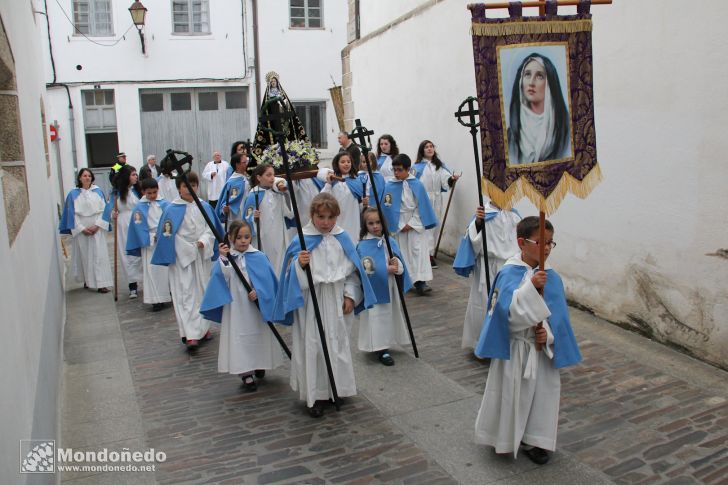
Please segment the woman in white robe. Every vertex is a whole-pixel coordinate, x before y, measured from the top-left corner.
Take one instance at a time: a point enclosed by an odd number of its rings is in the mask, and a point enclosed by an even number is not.
[[[71,270],[72,274],[77,281],[83,281],[84,285],[105,294],[113,284],[113,278],[109,259],[106,236],[111,226],[103,218],[106,201],[99,187],[93,185],[94,175],[89,169],[84,168],[79,171],[77,178],[77,188],[70,192],[67,197],[60,229],[61,233],[72,235],[72,263]]]
[[[113,208],[111,212],[112,218],[116,220],[116,227],[117,231],[120,280],[128,283],[130,294],[129,298],[137,298],[138,284],[143,278],[141,257],[126,255],[126,244],[131,215],[141,196],[139,192],[138,176],[135,168],[126,164],[118,173],[114,180],[115,191],[109,202]]]
[[[418,178],[425,188],[439,222],[437,226],[427,230],[428,236],[428,245],[430,256],[434,255],[434,251],[443,219],[445,206],[445,200],[444,195],[449,189],[450,185],[459,178],[459,175],[452,174],[443,164],[436,152],[434,144],[429,140],[423,140],[418,147],[417,157],[415,168],[418,174]],[[433,259],[432,264],[436,265]]]

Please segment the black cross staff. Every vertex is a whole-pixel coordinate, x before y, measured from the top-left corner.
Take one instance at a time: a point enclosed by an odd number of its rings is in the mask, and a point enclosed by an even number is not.
[[[478,153],[477,134],[479,122],[475,117],[480,115],[477,105],[477,99],[471,96],[465,99],[460,105],[457,112],[454,115],[460,124],[469,128],[472,138],[476,171],[477,179],[478,198],[480,207],[484,207],[482,187],[482,177],[481,172],[480,157]],[[490,294],[490,276],[488,256],[485,219],[482,224],[482,238],[484,262],[484,267],[486,278],[487,293]],[[466,123],[462,118],[466,116],[470,118]],[[468,106],[468,111],[464,110],[466,103]]]
[[[191,165],[193,157],[186,152],[176,151],[168,149],[167,154],[161,163],[163,173],[170,175],[175,169],[178,173],[177,178],[181,178],[187,189],[192,196],[195,203],[219,244],[223,242],[223,235],[219,234],[217,229],[210,219],[194,189],[188,181],[187,174],[191,169]],[[233,258],[227,258],[246,290],[249,294],[253,289],[245,277]],[[291,353],[285,342],[274,326],[271,322],[266,322],[269,328],[287,356],[291,359]],[[183,159],[177,160],[177,154],[185,155]],[[254,304],[260,309],[259,302],[256,298]],[[190,164],[186,171],[184,168],[186,164]]]
[[[367,168],[372,189],[383,232],[384,238],[388,251],[389,259],[393,258],[394,254],[389,239],[390,235],[382,209],[372,169],[368,161],[368,154],[371,149],[371,144],[368,140],[368,137],[375,133],[362,126],[360,119],[356,119],[354,128],[349,136],[352,140],[356,140],[357,144],[364,154]],[[417,347],[404,296],[402,275],[395,275],[395,279],[403,313],[411,341],[415,357],[419,358]]]
[[[282,103],[277,103],[283,98],[272,98],[263,105],[260,121],[263,130],[268,131],[277,139],[280,148],[292,205],[301,250],[306,250],[306,245],[297,204],[294,187],[288,160],[288,154],[285,148],[285,135],[282,128],[283,122],[293,117],[293,112]],[[340,401],[337,390],[328,349],[326,334],[324,330],[313,279],[309,263],[305,269],[311,298],[313,304],[315,317],[333,398],[336,409],[340,410]],[[274,103],[280,109],[271,114],[269,107]],[[269,128],[264,126],[268,124]]]

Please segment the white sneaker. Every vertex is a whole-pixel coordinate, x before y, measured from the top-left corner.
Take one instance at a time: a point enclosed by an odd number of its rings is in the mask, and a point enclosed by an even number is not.
[[[137,290],[130,290],[129,300],[130,299],[136,299],[138,296],[138,294]]]

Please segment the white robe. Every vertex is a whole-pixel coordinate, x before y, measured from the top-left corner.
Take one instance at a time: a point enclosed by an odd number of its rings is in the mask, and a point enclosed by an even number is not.
[[[203,170],[202,177],[209,182],[207,189],[208,201],[217,201],[219,197],[223,187],[226,183],[228,170],[230,166],[228,162],[222,159],[218,164],[213,161],[208,162]]]
[[[211,274],[211,258],[213,254],[213,245],[217,243],[214,235],[207,225],[202,214],[194,202],[188,203],[180,198],[172,203],[187,205],[184,218],[175,236],[176,262],[169,265],[169,278],[174,307],[180,335],[188,340],[198,340],[205,336],[210,326],[211,322],[203,318],[199,311],[202,298]],[[195,245],[199,241],[203,243],[204,247],[200,249]]]
[[[337,223],[350,237],[354,242],[359,240],[361,224],[361,214],[360,203],[354,196],[345,182],[338,182],[333,185],[327,182],[320,193],[328,193],[335,197],[340,206],[340,214],[337,219]],[[329,170],[328,173],[334,173]]]
[[[342,307],[345,296],[352,298],[356,305],[363,297],[359,275],[354,265],[346,256],[340,244],[333,236],[344,231],[337,225],[311,253],[311,269],[338,395],[344,397],[356,395],[356,386],[350,347],[349,334],[354,314],[343,315]],[[299,392],[300,399],[306,401],[308,407],[312,407],[316,400],[326,400],[333,397],[331,392],[325,363],[306,274],[295,259],[292,263],[295,269],[306,305],[294,311],[294,321],[292,329],[292,358],[290,383],[293,390]],[[303,228],[304,234],[320,234],[311,223]]]
[[[157,229],[160,219],[162,213],[162,209],[157,200],[150,202],[147,219],[150,238],[150,245],[146,247],[141,248],[143,273],[143,303],[150,304],[166,303],[171,301],[169,285],[169,268],[166,266],[151,264],[151,260],[156,244],[156,239]],[[141,201],[147,201],[146,197],[142,197]]]
[[[398,231],[395,235],[410,275],[413,282],[422,281],[426,282],[434,279],[429,258],[428,235],[421,221],[418,208],[418,203],[406,179],[403,184]],[[406,232],[400,230],[407,224],[413,229]]]
[[[472,277],[470,294],[466,311],[461,346],[465,348],[474,348],[477,344],[485,317],[488,297],[485,273],[482,269],[483,257],[482,232],[478,232],[473,221],[467,229],[469,239],[476,255],[476,263]],[[492,287],[496,275],[508,258],[519,252],[516,235],[516,226],[521,217],[510,211],[501,211],[488,203],[485,208],[486,213],[499,212],[496,216],[486,223],[490,283]]]
[[[93,189],[97,186],[92,186],[89,190],[81,189],[81,193],[74,202],[75,220],[75,227],[71,230],[72,238],[72,274],[77,281],[84,281],[90,288],[97,289],[113,286],[113,278],[109,259],[106,235],[110,228],[108,223],[102,219],[106,202]],[[90,236],[83,234],[83,230],[95,224],[100,228],[94,235]]]
[[[252,242],[255,248],[263,251],[269,259],[276,275],[280,274],[285,253],[289,240],[289,235],[284,218],[293,218],[293,212],[290,207],[288,194],[279,192],[275,183],[273,188],[265,191],[256,186],[250,192],[266,192],[259,203],[260,219],[259,224],[262,248],[258,248],[258,239],[257,235],[252,238]]]
[[[550,315],[550,311],[531,281],[534,271],[522,261],[519,254],[508,260],[506,264],[526,265],[528,269],[519,288],[515,290],[509,310],[510,360],[492,359],[482,402],[475,424],[475,439],[477,443],[494,446],[496,453],[513,453],[515,457],[521,442],[551,451],[555,450],[560,394],[560,371],[554,368],[552,362],[554,337],[546,320]],[[540,351],[536,351],[533,327],[542,321],[548,333],[547,343]]]
[[[319,189],[310,177],[306,179],[303,179],[294,181],[295,195],[299,212],[299,216],[303,227],[310,221],[310,207],[312,199],[319,194]]]
[[[382,164],[381,168],[379,170],[385,181],[394,180],[394,173],[392,165],[392,157],[388,155],[385,155],[386,157]]]
[[[426,159],[422,159],[426,164],[422,174],[419,180],[423,185],[429,197],[438,220],[438,225],[433,228],[427,230],[428,236],[429,255],[434,254],[434,249],[440,232],[441,222],[443,220],[445,203],[442,190],[449,190],[448,181],[451,175],[443,168],[437,170],[435,165]]]
[[[390,274],[388,280],[390,303],[376,304],[371,308],[360,313],[357,317],[359,322],[358,345],[359,350],[369,352],[388,349],[396,345],[403,346],[411,343],[404,316],[394,275]],[[404,267],[398,258],[398,276],[404,272]],[[387,251],[386,245],[382,239],[378,238],[381,242],[383,252]],[[377,237],[367,233],[364,239],[372,239]]]
[[[142,271],[142,261],[140,257],[127,255],[126,250],[126,244],[128,236],[128,231],[131,218],[131,214],[139,201],[139,199],[130,188],[127,194],[126,201],[122,201],[119,197],[117,201],[118,216],[116,225],[118,229],[118,244],[119,268],[120,282],[135,283],[141,282],[143,278]]]
[[[283,355],[280,346],[265,322],[254,302],[249,300],[248,293],[230,264],[225,263],[221,257],[216,264],[220,264],[224,277],[228,283],[233,300],[230,304],[224,306],[221,325],[218,358],[218,372],[234,374],[241,374],[260,369],[273,369],[283,364]],[[244,258],[239,257],[235,260],[247,281],[251,281],[246,269],[246,263]],[[247,252],[258,252],[252,246]],[[240,255],[235,250],[231,250],[231,254]]]
[[[175,179],[167,177],[163,175],[158,178],[159,193],[159,197],[163,199],[171,202],[180,197],[176,185]]]

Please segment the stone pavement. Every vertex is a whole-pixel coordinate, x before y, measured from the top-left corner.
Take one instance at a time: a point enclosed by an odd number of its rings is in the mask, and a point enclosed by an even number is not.
[[[562,399],[557,450],[549,464],[539,468],[522,455],[517,458],[496,456],[490,448],[473,444],[473,427],[489,367],[460,348],[460,337],[470,281],[456,276],[446,263],[435,271],[432,297],[407,296],[421,358],[416,360],[409,349],[393,353],[397,365],[387,369],[370,356],[353,350],[359,396],[346,399],[339,413],[330,407],[322,420],[311,419],[288,385],[289,365],[269,373],[256,393],[245,393],[237,377],[216,373],[217,341],[213,340],[191,355],[180,343],[172,309],[153,314],[139,299],[130,301],[123,290],[115,310],[111,295],[100,295],[79,289],[70,291],[65,346],[65,396],[62,444],[90,448],[98,445],[163,450],[168,458],[151,473],[66,474],[63,478],[68,484],[96,483],[279,483],[418,484],[615,483],[728,484],[728,383],[726,373],[572,308],[572,322],[585,359],[581,365],[562,371]]]

